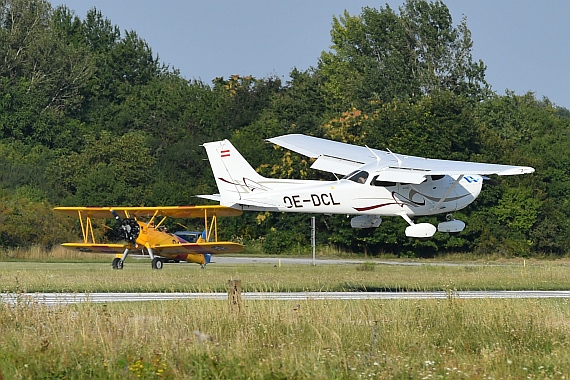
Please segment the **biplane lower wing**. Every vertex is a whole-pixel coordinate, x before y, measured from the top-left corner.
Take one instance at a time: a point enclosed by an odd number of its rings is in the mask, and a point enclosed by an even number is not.
[[[183,254],[193,253],[204,254],[239,253],[244,250],[244,246],[240,244],[231,242],[203,242],[201,243],[186,243],[167,245],[155,246],[154,249],[155,254],[166,257]]]
[[[168,258],[185,254],[216,254],[239,253],[244,250],[244,246],[240,244],[231,242],[204,242],[202,243],[186,243],[157,246],[153,248],[154,254]],[[122,254],[128,248],[133,248],[126,244],[102,244],[80,243],[63,243],[62,246],[82,252],[113,254]]]
[[[102,244],[80,243],[63,243],[62,245],[64,247],[82,252],[94,253],[117,254],[123,254],[125,250],[130,246],[126,244]]]

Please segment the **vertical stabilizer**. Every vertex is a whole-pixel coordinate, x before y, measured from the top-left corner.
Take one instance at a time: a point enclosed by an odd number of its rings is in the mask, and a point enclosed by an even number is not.
[[[258,174],[227,139],[222,141],[212,142],[203,144],[206,150],[221,198],[220,204],[230,206],[238,201],[245,195],[255,192],[269,190],[259,183],[265,178]]]

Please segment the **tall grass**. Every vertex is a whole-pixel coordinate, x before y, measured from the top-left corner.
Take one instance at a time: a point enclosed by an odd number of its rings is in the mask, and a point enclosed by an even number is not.
[[[104,254],[85,253],[68,249],[58,246],[48,250],[39,246],[32,246],[34,247],[18,248],[7,248],[0,250],[0,261],[27,261],[50,262],[100,262],[104,260],[109,261],[112,255]]]
[[[245,301],[241,312],[232,312],[227,302],[210,300],[112,304],[90,304],[50,307],[22,302],[14,306],[0,305],[0,367],[4,378],[66,378],[70,379],[153,378],[290,379],[427,378],[467,379],[492,378],[562,378],[570,372],[570,306],[568,300],[463,300],[450,298],[446,300],[342,301]]]

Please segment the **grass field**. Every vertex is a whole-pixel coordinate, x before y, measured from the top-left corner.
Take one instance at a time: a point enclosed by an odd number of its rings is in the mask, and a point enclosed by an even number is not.
[[[279,268],[271,264],[239,265],[217,265],[213,263],[203,270],[197,264],[168,264],[161,270],[151,270],[149,260],[128,259],[124,270],[116,271],[111,269],[109,257],[103,262],[58,262],[10,261],[0,262],[0,291],[5,292],[226,292],[228,279],[241,279],[243,291],[389,291],[408,290],[412,291],[453,290],[570,290],[570,267],[564,262],[541,261],[523,264],[522,260],[516,263],[505,264],[477,265],[457,263],[453,266],[432,265],[412,266],[377,265],[369,261],[359,265],[284,265]]]
[[[65,305],[50,307],[22,300],[14,306],[0,304],[0,373],[4,379],[105,379],[142,378],[203,379],[323,379],[400,378],[410,379],[567,378],[570,371],[570,301],[566,299],[538,300],[459,299],[451,297],[444,300],[290,301],[244,301],[240,312],[230,308],[229,302],[212,300]],[[148,261],[130,260],[122,271],[113,271],[108,260],[97,262],[62,262],[0,261],[0,283],[4,292],[209,291],[226,292],[228,279],[241,279],[244,291],[418,290],[541,289],[570,290],[570,269],[565,261],[538,261],[474,266],[467,262],[452,266],[399,266],[366,264],[274,267],[270,265],[224,266],[214,264],[203,270],[192,264],[170,264],[160,271],[151,271]]]

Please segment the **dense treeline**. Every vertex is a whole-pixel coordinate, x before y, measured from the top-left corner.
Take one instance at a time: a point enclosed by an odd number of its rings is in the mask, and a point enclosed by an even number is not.
[[[308,159],[264,143],[263,139],[286,133],[301,133],[422,156],[534,166],[536,174],[506,178],[492,178],[477,202],[456,215],[467,222],[468,228],[459,236],[437,235],[427,244],[404,237],[405,221],[387,217],[378,230],[353,230],[344,216],[317,216],[319,243],[373,255],[384,251],[423,257],[456,250],[509,255],[565,254],[570,245],[570,174],[570,112],[534,95],[494,94],[485,79],[485,64],[471,57],[472,39],[464,19],[455,27],[447,7],[440,1],[407,0],[397,11],[387,7],[363,9],[361,15],[344,14],[332,19],[332,45],[308,71],[293,70],[286,84],[276,77],[262,78],[233,76],[216,78],[210,84],[182,78],[177,71],[162,64],[147,42],[133,31],[123,32],[94,8],[82,19],[65,7],[54,8],[45,0],[0,0],[0,91],[0,150],[3,164],[0,168],[0,244],[4,246],[49,245],[77,237],[76,222],[50,212],[55,205],[177,205],[201,203],[194,195],[217,192],[201,143],[228,138],[263,175],[285,178],[330,178],[310,169]],[[309,248],[308,215],[251,213],[224,222],[226,237],[262,241],[266,253]]]

